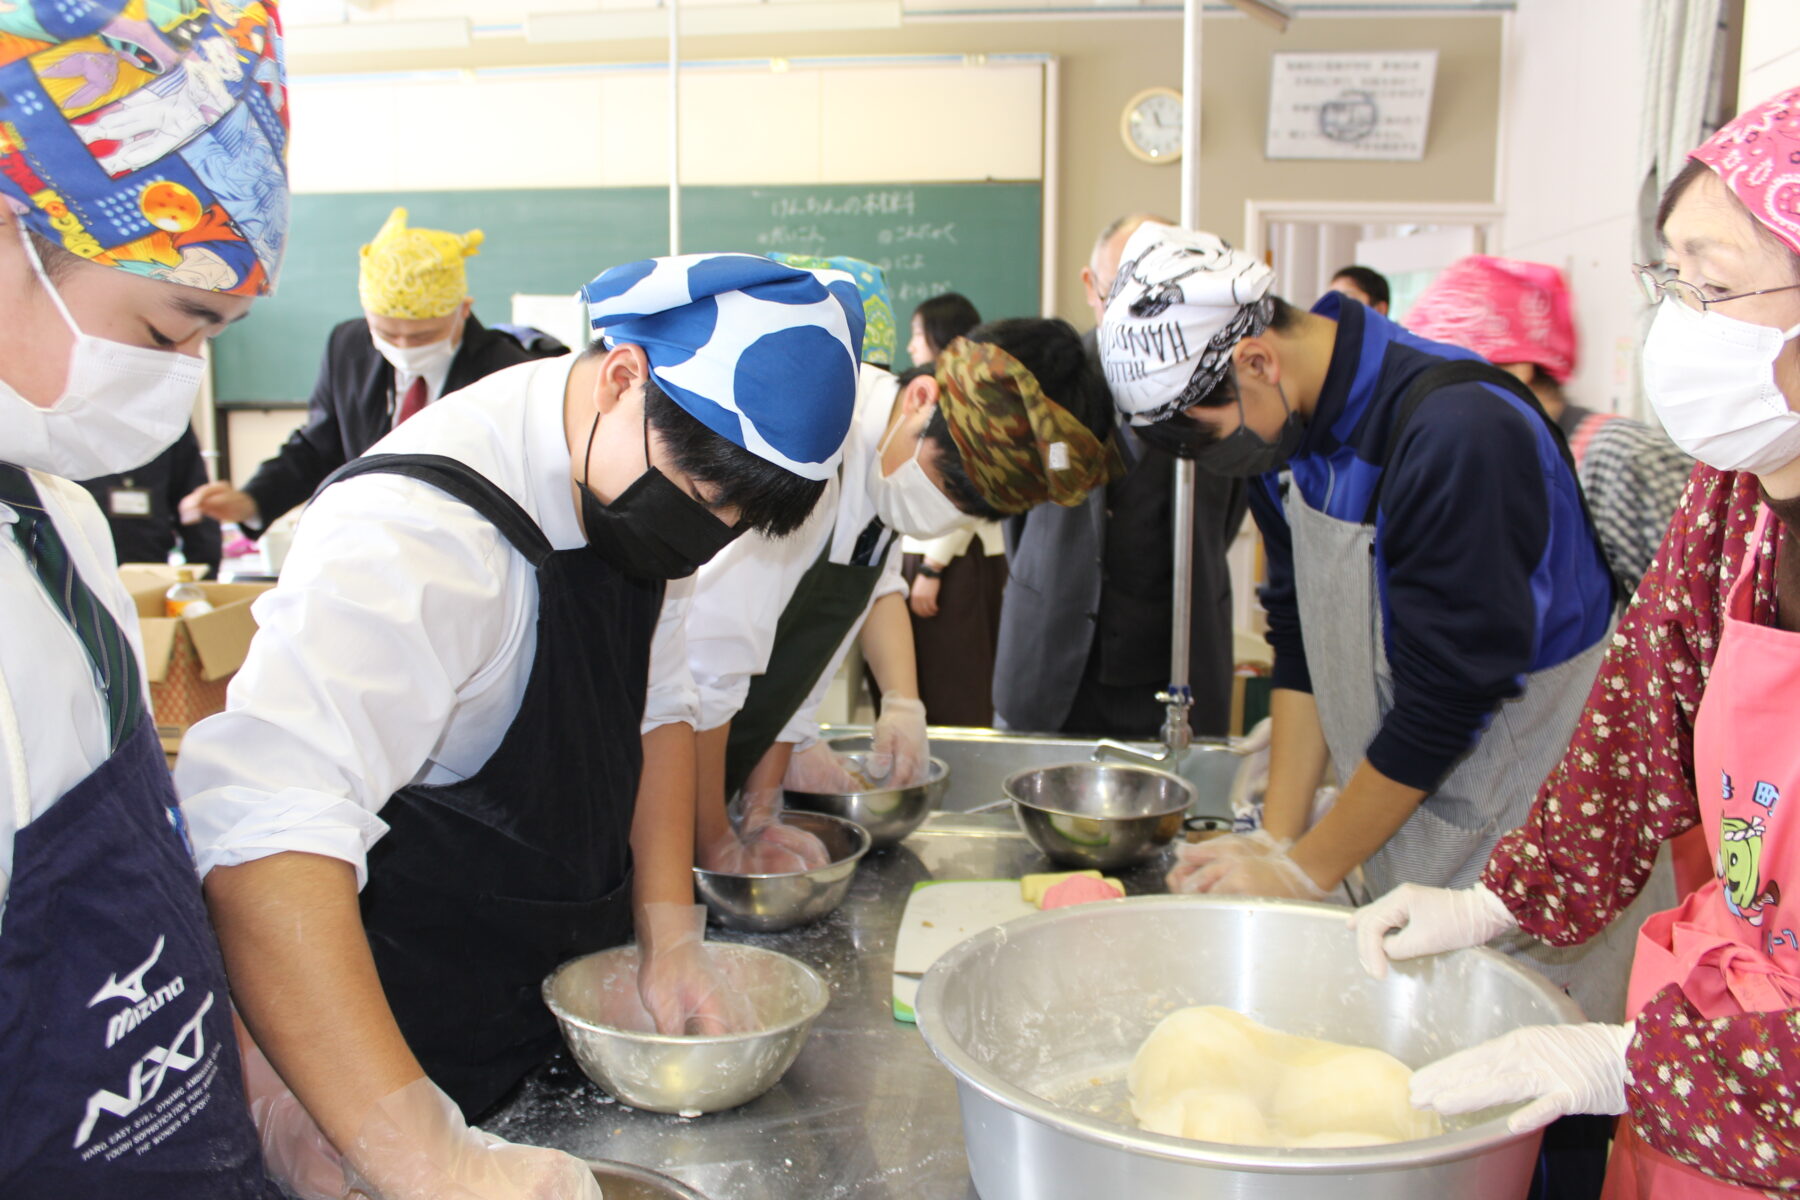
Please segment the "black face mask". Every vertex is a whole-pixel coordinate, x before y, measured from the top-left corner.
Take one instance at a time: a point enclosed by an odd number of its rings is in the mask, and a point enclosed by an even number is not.
[[[610,565],[628,575],[646,579],[670,580],[689,576],[731,542],[739,533],[678,487],[649,462],[648,420],[645,424],[646,471],[610,504],[602,504],[587,487],[586,456],[580,493],[582,519],[590,549]],[[597,414],[588,441],[588,458],[599,419]]]
[[[1198,422],[1177,415],[1137,431],[1147,441],[1181,457],[1193,458],[1200,467],[1217,476],[1243,478],[1258,476],[1283,467],[1299,447],[1307,429],[1287,401],[1283,390],[1277,385],[1287,415],[1275,442],[1266,441],[1245,423],[1241,391],[1238,400],[1240,426],[1229,435],[1200,444],[1211,432]]]

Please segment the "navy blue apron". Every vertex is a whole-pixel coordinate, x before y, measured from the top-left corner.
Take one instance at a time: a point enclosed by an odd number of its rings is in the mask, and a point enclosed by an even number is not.
[[[15,835],[13,875],[0,934],[0,1195],[9,1200],[80,1200],[117,1197],[135,1200],[276,1200],[281,1194],[264,1178],[257,1135],[248,1113],[220,951],[211,930],[163,751],[146,717],[106,762]]]
[[[457,783],[403,787],[380,812],[390,831],[372,849],[360,907],[378,971],[399,1027],[429,1076],[474,1120],[561,1045],[559,1032],[539,993],[543,977],[566,959],[626,942],[632,934],[630,830],[642,761],[641,734],[651,647],[665,584],[627,577],[586,547],[557,552],[523,509],[489,480],[455,460],[433,455],[375,455],[351,462],[326,482],[369,473],[399,474],[429,483],[479,512],[536,568],[539,593],[536,652],[520,707],[497,749],[475,774]]]

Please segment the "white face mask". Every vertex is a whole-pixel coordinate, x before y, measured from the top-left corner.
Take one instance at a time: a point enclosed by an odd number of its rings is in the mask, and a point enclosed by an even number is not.
[[[1774,363],[1787,341],[1800,335],[1800,325],[1785,331],[1691,308],[1672,298],[1662,301],[1649,332],[1643,352],[1644,386],[1669,437],[1689,455],[1720,470],[1766,473],[1800,458],[1800,414],[1792,411],[1774,379]]]
[[[976,519],[960,511],[931,480],[922,467],[919,456],[926,441],[920,438],[913,456],[889,476],[881,473],[881,456],[899,428],[897,423],[895,429],[883,438],[867,486],[878,515],[886,526],[903,535],[923,539],[938,537]]]
[[[34,405],[0,380],[0,459],[74,480],[124,472],[145,465],[174,443],[188,424],[206,367],[199,357],[106,340],[83,333],[49,279],[21,222],[16,221],[35,274],[73,335],[64,389],[49,408]]]
[[[437,367],[448,363],[455,355],[457,346],[452,336],[427,344],[402,347],[388,341],[371,331],[372,343],[384,359],[400,374],[410,376],[425,375]]]

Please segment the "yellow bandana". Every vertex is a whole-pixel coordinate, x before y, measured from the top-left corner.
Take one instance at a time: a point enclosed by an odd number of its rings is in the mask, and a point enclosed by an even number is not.
[[[1112,436],[1101,442],[1077,417],[1045,394],[1032,372],[998,345],[958,338],[937,357],[934,371],[940,386],[939,406],[974,488],[1000,513],[1020,513],[1048,500],[1067,507],[1082,503],[1090,491],[1124,474],[1124,461]]]
[[[363,308],[372,315],[402,319],[436,319],[452,314],[468,295],[464,258],[476,254],[485,237],[479,229],[460,235],[437,230],[407,228],[407,209],[396,207],[371,243],[361,248],[359,294]]]

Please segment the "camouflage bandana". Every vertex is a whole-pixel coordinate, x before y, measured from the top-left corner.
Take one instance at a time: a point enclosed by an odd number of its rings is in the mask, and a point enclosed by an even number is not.
[[[940,353],[934,368],[940,391],[940,407],[972,484],[999,513],[1022,513],[1048,500],[1068,508],[1081,503],[1092,490],[1124,474],[1124,459],[1111,435],[1103,444],[1075,416],[1045,394],[1036,378],[1025,366],[999,346],[958,338]]]

